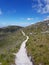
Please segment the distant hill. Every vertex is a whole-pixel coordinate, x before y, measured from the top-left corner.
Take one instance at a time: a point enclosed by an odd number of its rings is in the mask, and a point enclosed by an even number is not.
[[[13,32],[18,30],[22,28],[23,27],[17,26],[8,26],[6,27],[0,28],[0,32],[6,32],[4,33],[9,32]]]

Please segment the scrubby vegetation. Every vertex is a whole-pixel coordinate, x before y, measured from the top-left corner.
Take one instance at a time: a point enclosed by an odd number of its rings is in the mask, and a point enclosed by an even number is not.
[[[26,27],[24,31],[26,32],[29,37],[29,39],[26,45],[27,51],[29,56],[30,55],[32,57],[32,61],[33,61],[35,65],[49,65],[49,24],[48,26],[49,22],[49,21],[43,21],[45,22],[40,22],[34,25]]]
[[[15,56],[12,54],[18,52],[19,49],[21,44],[25,39],[26,38],[22,35],[21,30],[18,30],[16,31],[11,32],[9,31],[5,33],[6,32],[0,32],[0,63],[2,63],[2,65],[13,65],[14,64],[15,65],[14,61],[15,63]]]
[[[32,57],[32,59],[31,59],[34,63],[34,65],[49,65],[49,20],[46,21],[37,23],[27,27],[23,28],[24,29],[21,28],[26,34],[27,35],[29,36],[29,39],[27,43],[26,42],[26,47],[28,55]],[[4,27],[4,32],[2,28],[2,31],[0,28],[0,63],[2,63],[2,65],[13,65],[14,64],[15,65],[14,61],[14,57],[13,53],[18,51],[18,49],[19,49],[22,42],[23,41],[26,39],[22,34],[19,28],[17,29],[19,29],[18,31],[15,27],[13,31],[13,27],[11,30],[11,27],[8,27],[8,32],[6,27],[5,29]]]
[[[27,50],[29,55],[31,55],[32,59],[33,60],[34,60],[35,65],[41,65],[39,64],[44,65],[49,65],[49,34],[43,34],[39,33],[35,35],[31,35],[29,41],[28,40],[26,47],[27,45]]]

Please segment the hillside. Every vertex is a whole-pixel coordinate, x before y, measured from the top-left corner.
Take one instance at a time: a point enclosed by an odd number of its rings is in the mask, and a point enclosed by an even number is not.
[[[26,45],[27,51],[29,56],[31,56],[33,58],[31,59],[34,63],[34,65],[49,65],[49,20],[45,21],[39,22],[38,23],[31,25],[25,28],[24,27],[24,32],[29,36],[29,40]]]
[[[21,43],[27,38],[23,36],[21,32],[22,29],[26,34],[27,35],[29,36],[29,39],[26,45],[26,49],[27,49],[28,56],[31,56],[31,61],[34,62],[34,65],[49,65],[49,20],[45,21],[44,21],[33,24],[24,28],[19,26],[10,26],[2,28],[0,28],[0,63],[2,63],[2,65],[13,65],[11,64],[15,65],[14,61],[16,60],[14,60],[15,58],[13,54],[14,52],[18,52],[19,49],[21,44]]]
[[[28,33],[31,32],[29,33],[34,32],[42,32],[49,31],[49,20],[45,21],[44,21],[33,24],[23,29],[25,29],[25,32],[29,31],[28,32]]]
[[[19,49],[21,44],[24,39],[25,41],[25,38],[22,34],[20,29],[23,27],[17,26],[7,26],[9,27],[1,28],[0,29],[0,63],[2,63],[2,65],[8,65],[15,64],[14,61],[14,57],[13,53],[18,51],[18,49]]]

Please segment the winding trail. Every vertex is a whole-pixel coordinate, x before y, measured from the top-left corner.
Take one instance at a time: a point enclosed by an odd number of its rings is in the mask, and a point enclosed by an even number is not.
[[[16,55],[15,62],[16,65],[33,65],[28,56],[27,57],[27,52],[25,47],[26,45],[27,40],[28,42],[29,37],[25,35],[25,34],[23,31],[21,31],[24,37],[25,36],[26,36],[27,39],[24,41],[23,41],[19,51],[17,51],[19,52],[14,55]]]

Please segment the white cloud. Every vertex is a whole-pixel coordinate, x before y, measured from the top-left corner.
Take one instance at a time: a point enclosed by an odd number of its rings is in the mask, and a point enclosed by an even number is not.
[[[46,4],[47,2],[49,5],[49,0],[44,0]]]
[[[27,18],[27,20],[33,20],[33,18]]]
[[[42,9],[43,11],[43,13],[49,13],[49,4],[48,4]]]
[[[49,20],[49,16],[48,16],[43,20]]]
[[[0,8],[0,15],[2,15],[2,10]]]
[[[36,9],[38,13],[49,13],[49,0],[37,0],[38,4],[36,5]],[[34,6],[35,6],[35,5],[34,4]]]
[[[49,0],[43,0],[44,4],[41,3],[41,2],[41,0],[39,5],[41,4],[45,7],[39,6],[41,7],[39,8],[41,13],[49,13]],[[45,6],[44,5],[45,3]]]

